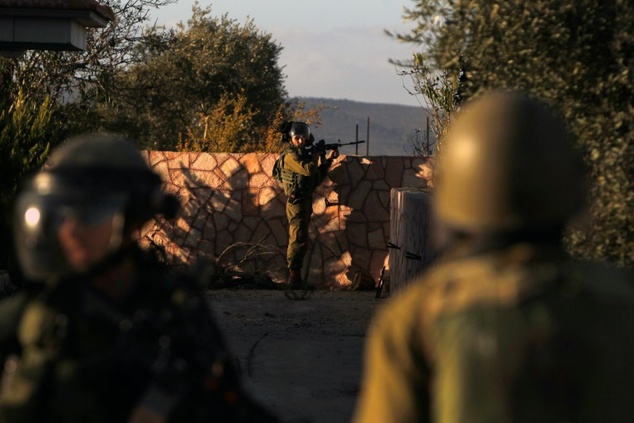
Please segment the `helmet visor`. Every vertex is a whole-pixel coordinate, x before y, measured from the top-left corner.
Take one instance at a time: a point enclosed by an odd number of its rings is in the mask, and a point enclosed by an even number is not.
[[[121,196],[109,196],[102,199],[71,192],[42,194],[38,192],[28,191],[21,194],[17,200],[15,212],[16,248],[20,264],[25,276],[31,279],[41,280],[75,271],[82,271],[67,258],[68,250],[60,236],[60,230],[66,221],[72,220],[87,231],[109,222],[123,221],[125,202]],[[104,251],[119,247],[111,245],[114,239],[120,244],[121,234],[114,232],[121,230],[113,225]]]

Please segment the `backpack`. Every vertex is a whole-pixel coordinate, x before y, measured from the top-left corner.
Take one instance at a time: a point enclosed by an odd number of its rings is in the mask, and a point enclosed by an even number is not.
[[[279,182],[282,183],[283,179],[282,178],[282,172],[284,160],[284,157],[286,152],[282,152],[277,158],[274,164],[272,171],[272,177]]]

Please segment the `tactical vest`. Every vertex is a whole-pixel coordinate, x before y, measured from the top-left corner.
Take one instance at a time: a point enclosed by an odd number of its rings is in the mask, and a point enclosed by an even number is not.
[[[282,183],[285,195],[290,198],[299,199],[303,198],[306,194],[311,194],[314,187],[314,178],[311,176],[300,175],[284,167],[284,160],[286,155],[292,151],[289,147],[278,156],[274,165],[272,175],[278,181]]]

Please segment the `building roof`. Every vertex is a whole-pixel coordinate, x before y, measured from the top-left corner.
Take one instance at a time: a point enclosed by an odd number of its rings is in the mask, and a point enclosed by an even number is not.
[[[85,11],[97,13],[103,19],[107,21],[113,21],[115,17],[114,13],[109,6],[100,4],[95,0],[0,0],[0,14],[4,15],[6,12],[15,13],[23,9],[27,12],[32,12],[36,10],[44,12],[49,11]]]

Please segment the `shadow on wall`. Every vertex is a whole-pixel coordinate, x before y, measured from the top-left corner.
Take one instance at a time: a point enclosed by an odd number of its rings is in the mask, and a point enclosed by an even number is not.
[[[330,223],[337,222],[339,230],[325,246],[336,244],[339,249],[339,266],[343,266],[340,284],[356,289],[373,288],[382,267],[386,265],[387,251],[387,241],[389,233],[389,211],[388,211],[390,187],[385,181],[386,173],[380,162],[382,158],[363,158],[344,156],[330,172],[330,190],[325,193],[325,207],[337,215],[337,219],[332,219]]]
[[[238,161],[232,155],[182,154],[175,158],[170,156],[175,153],[152,152],[149,163],[164,178],[166,190],[178,197],[182,206],[179,214],[173,222],[159,217],[147,227],[144,233],[146,243],[164,253],[169,266],[184,267],[194,266],[208,278],[211,285],[222,285],[233,279],[237,285],[248,275],[249,279],[257,285],[267,286],[285,272],[285,256],[278,246],[283,238],[276,234],[281,229],[275,220],[284,216],[275,211],[281,207],[273,203],[277,194],[270,188],[260,186],[262,181],[256,176],[263,171],[254,167],[253,160]],[[155,155],[163,155],[164,159],[158,159]]]
[[[324,258],[324,275],[340,272],[337,281],[339,287],[346,286],[352,289],[373,289],[378,282],[383,268],[388,266],[388,250],[387,246],[390,234],[390,202],[392,189],[404,187],[425,188],[433,188],[433,158],[378,156],[365,157],[359,156],[342,156],[331,169],[328,181],[318,189],[317,193],[324,197],[325,217],[324,225],[338,228],[338,230],[316,245],[322,249],[321,253]],[[315,214],[319,213],[320,207],[315,207]],[[324,231],[327,236],[331,231]]]

